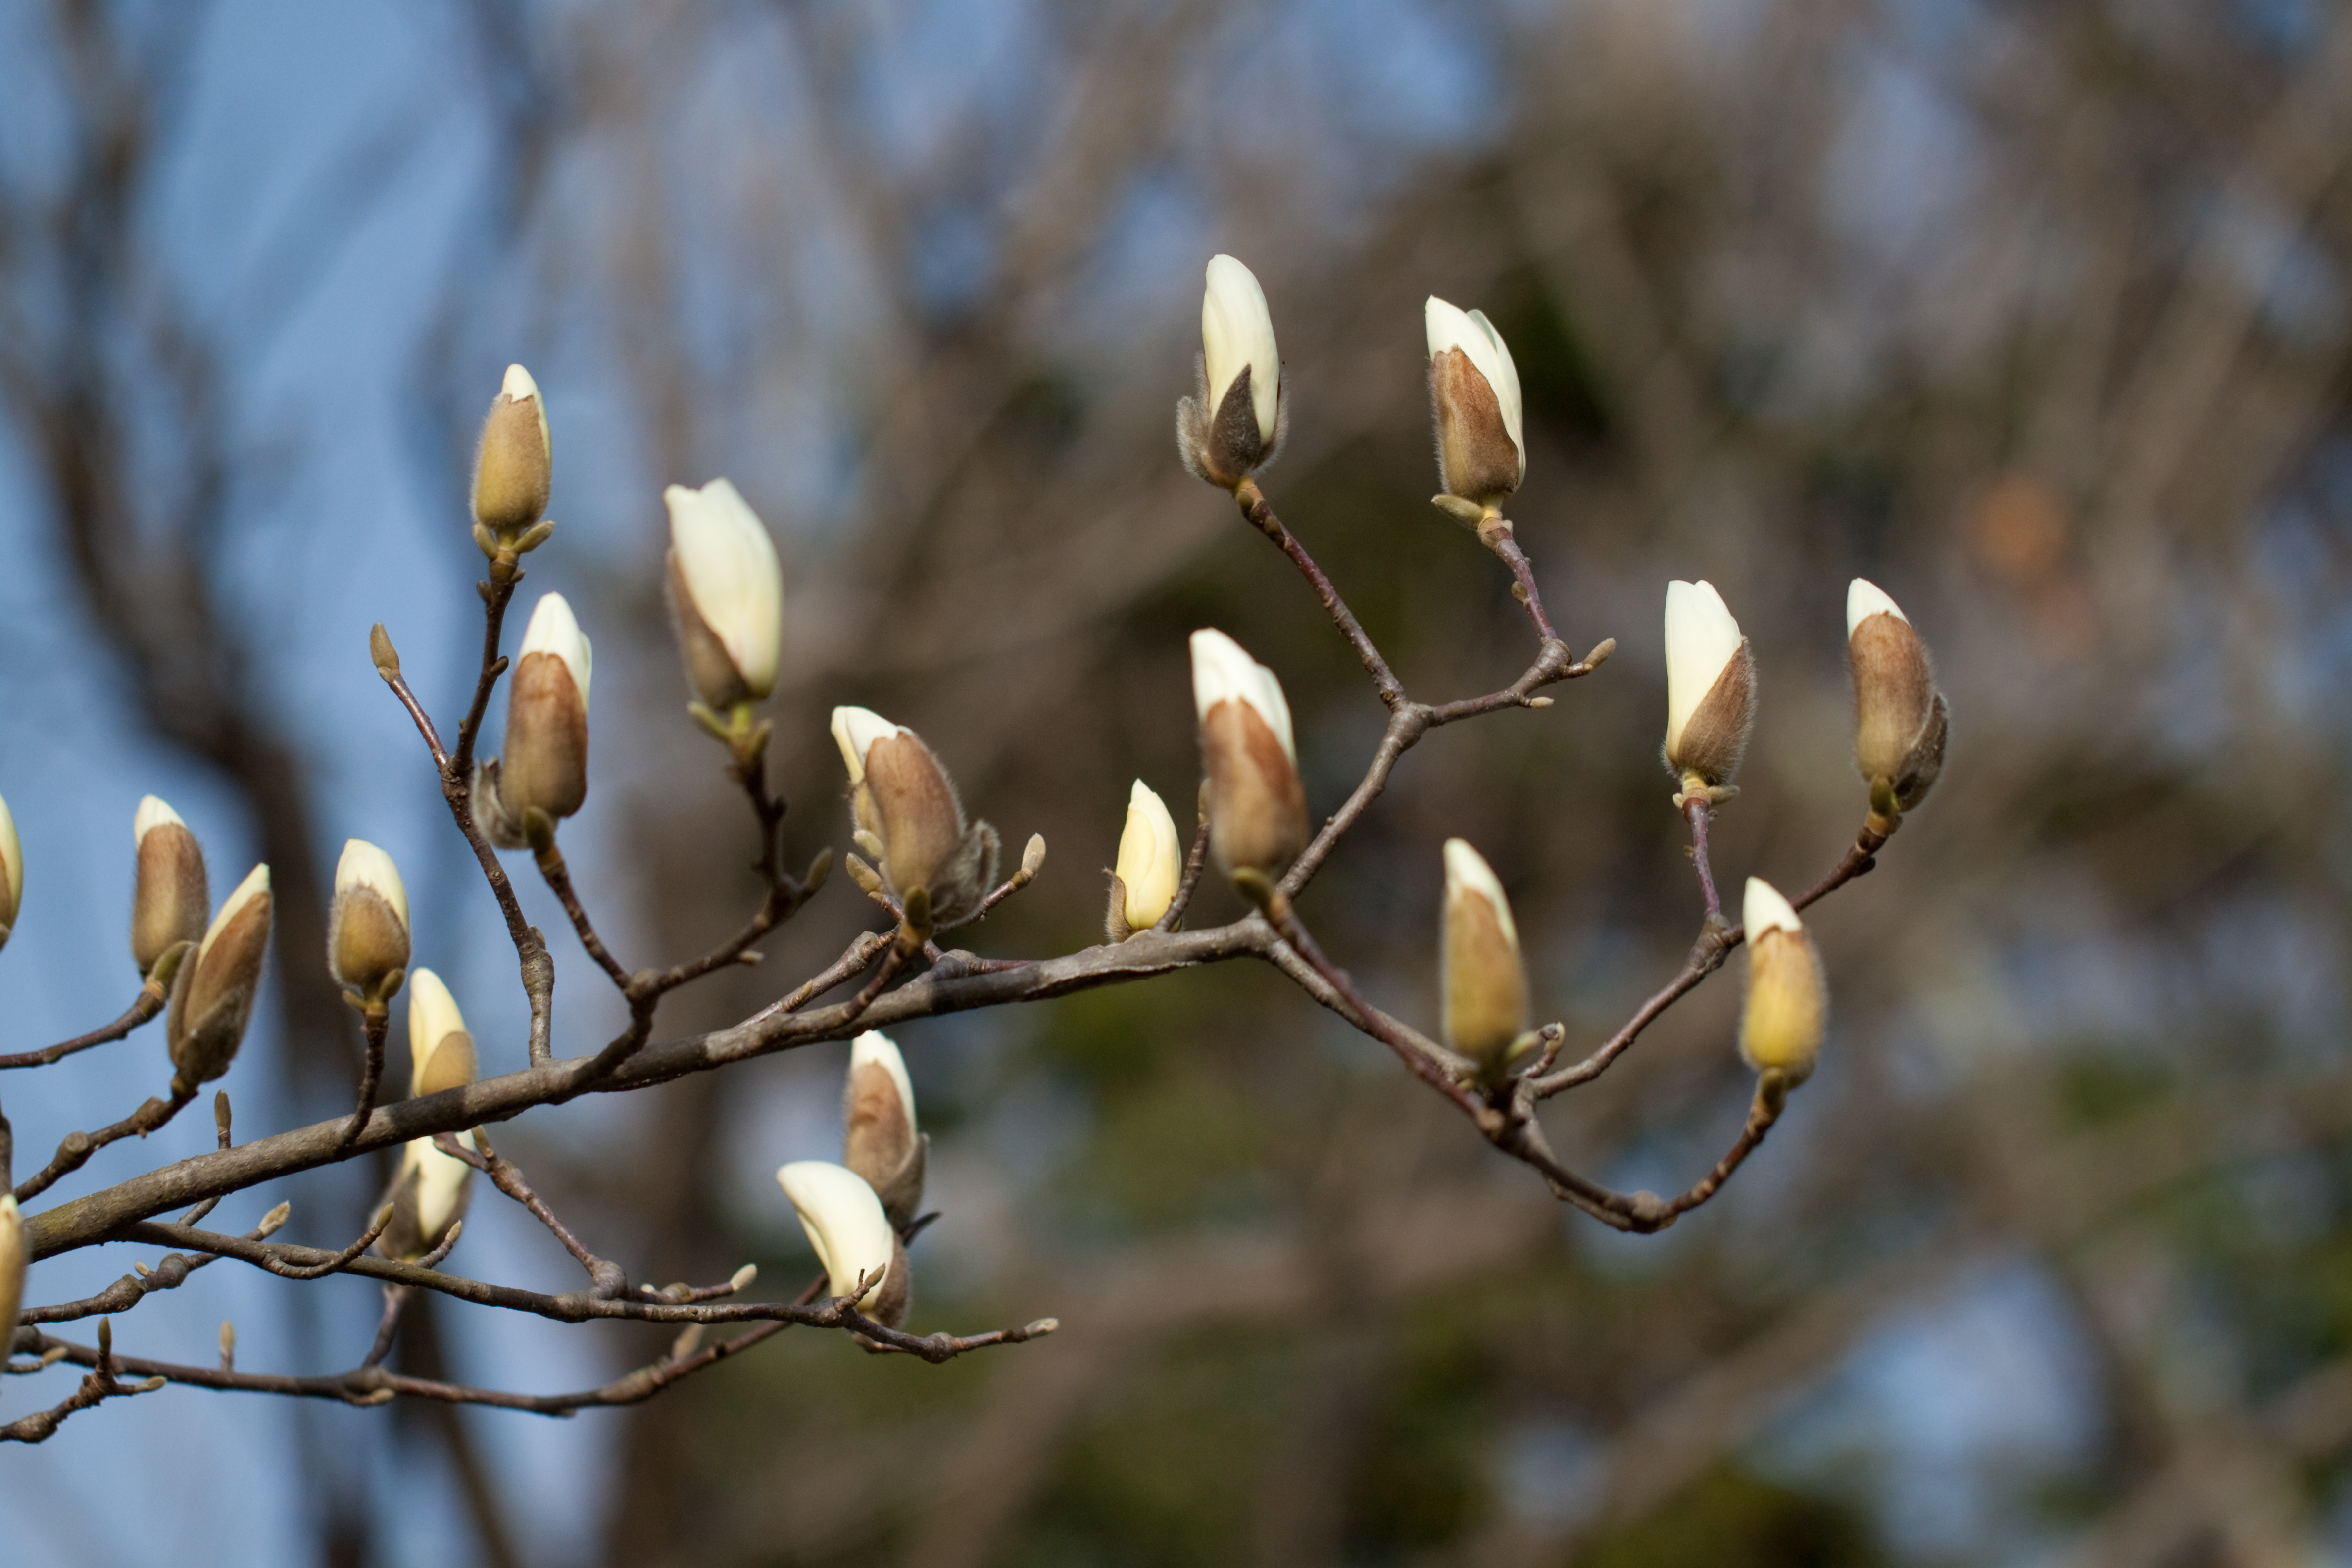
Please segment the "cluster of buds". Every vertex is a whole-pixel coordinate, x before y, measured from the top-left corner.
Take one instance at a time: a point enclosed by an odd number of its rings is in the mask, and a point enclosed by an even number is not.
[[[854,1041],[845,1095],[844,1163],[797,1161],[780,1167],[776,1178],[793,1207],[835,1298],[855,1297],[859,1310],[887,1328],[902,1327],[912,1304],[911,1272],[903,1241],[920,1206],[929,1138],[919,1130],[911,1085],[901,1054],[888,1037],[870,1030]]]
[[[430,1137],[408,1142],[392,1192],[394,1215],[376,1245],[383,1256],[412,1260],[438,1249],[465,1214],[473,1168],[437,1148]],[[408,1017],[412,1060],[411,1096],[424,1097],[472,1084],[478,1074],[476,1048],[454,996],[432,969],[419,968],[411,979]],[[472,1143],[470,1131],[463,1138]]]
[[[405,976],[410,956],[409,915],[404,886],[394,859],[378,847],[359,839],[347,840],[337,868],[330,920],[329,957],[331,972],[362,1011],[381,1010],[399,990]]]
[[[1106,921],[1107,939],[1117,943],[1156,925],[1172,904],[1181,876],[1181,848],[1172,816],[1159,795],[1139,779],[1134,781],[1111,879]]]
[[[1276,880],[1308,843],[1307,817],[1289,709],[1279,679],[1222,631],[1205,628],[1191,634],[1190,646],[1213,858],[1220,868],[1253,901],[1263,905],[1272,897]]]
[[[510,686],[502,756],[478,764],[475,796],[486,833],[501,848],[545,847],[552,843],[556,822],[581,810],[587,792],[588,708],[593,650],[562,595],[551,593],[541,597],[527,626]]]
[[[542,544],[554,530],[552,521],[544,518],[551,489],[551,439],[542,401],[534,380],[523,366],[512,363],[506,372],[501,389],[487,414],[478,442],[472,495],[475,541],[491,564],[493,577],[503,581],[513,574],[518,558]]]
[[[167,1047],[175,1072],[173,1092],[185,1097],[200,1084],[221,1078],[228,1069],[241,1044],[257,998],[272,922],[269,867],[258,864],[221,905],[192,954],[180,962],[166,1016]]]
[[[898,903],[908,931],[919,936],[952,927],[977,915],[995,878],[1000,848],[998,832],[984,820],[968,823],[955,785],[941,763],[916,732],[863,708],[844,706],[834,709],[830,724],[847,772],[856,840],[875,866],[851,859],[851,871],[863,884],[873,873]]]

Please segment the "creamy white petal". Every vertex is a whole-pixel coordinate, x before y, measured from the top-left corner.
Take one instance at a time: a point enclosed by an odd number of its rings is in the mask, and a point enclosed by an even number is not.
[[[880,1032],[868,1030],[854,1038],[849,1070],[854,1077],[858,1068],[870,1063],[882,1067],[893,1080],[910,1125],[916,1121],[916,1103],[902,1055],[893,1041]]]
[[[1751,942],[1765,932],[1775,929],[1801,932],[1801,922],[1787,899],[1761,879],[1750,877],[1746,881],[1743,902],[1743,921],[1746,938]]]
[[[694,606],[722,644],[753,697],[765,697],[773,689],[779,656],[782,592],[779,558],[767,529],[729,480],[719,477],[698,489],[672,484],[666,491],[673,545]]]
[[[157,796],[150,795],[142,798],[134,816],[134,845],[142,843],[149,831],[157,826],[168,824],[184,826],[184,821],[171,806]]]
[[[864,780],[864,759],[874,742],[894,735],[911,732],[906,726],[898,725],[863,707],[840,706],[832,710],[831,731],[841,752],[853,788]]]
[[[237,886],[217,911],[199,945],[195,957],[199,962],[210,950],[217,937],[236,914],[255,899],[268,895],[270,889],[270,872],[267,863],[256,866]]]
[[[506,370],[501,387],[502,395],[516,401],[538,396],[539,391],[534,379],[524,366],[519,363],[511,363]]]
[[[436,1242],[457,1208],[473,1171],[467,1163],[439,1150],[430,1137],[410,1141],[404,1148],[404,1167],[418,1172],[416,1192],[418,1227],[422,1237]],[[470,1148],[479,1149],[474,1131],[469,1131],[457,1136]]]
[[[1268,306],[1260,283],[1247,267],[1231,255],[1218,254],[1208,263],[1202,319],[1203,349],[1212,417],[1244,366],[1251,370],[1252,402],[1261,441],[1272,442],[1277,419],[1280,366]]]
[[[408,1015],[412,1063],[411,1093],[420,1092],[423,1075],[433,1052],[449,1034],[466,1031],[467,1026],[455,997],[435,971],[420,967],[411,973],[406,983],[409,994]]]
[[[375,892],[390,904],[404,929],[409,926],[409,910],[403,880],[393,858],[377,846],[354,838],[347,841],[339,861],[333,887],[337,895],[361,888]]]
[[[1424,321],[1428,353],[1432,359],[1450,349],[1460,348],[1488,383],[1494,392],[1508,434],[1518,455],[1520,476],[1525,477],[1527,456],[1523,427],[1523,394],[1515,363],[1498,331],[1480,310],[1464,310],[1433,295],[1425,301]]]
[[[1234,640],[1218,629],[1205,628],[1194,631],[1190,639],[1197,716],[1203,719],[1218,701],[1239,699],[1255,708],[1273,731],[1294,763],[1297,756],[1289,708],[1278,679],[1269,668],[1255,662]]]
[[[1515,951],[1518,948],[1518,940],[1510,907],[1500,882],[1486,861],[1468,842],[1458,837],[1446,840],[1443,848],[1448,898],[1457,890],[1475,891],[1485,896],[1494,908],[1502,931]]]
[[[1678,580],[1669,582],[1664,610],[1664,635],[1668,680],[1668,749],[1680,739],[1683,728],[1739,648],[1742,637],[1739,628],[1717,590],[1705,580],[1694,583]]]
[[[1875,584],[1858,576],[1850,583],[1846,612],[1850,638],[1862,621],[1875,614],[1885,613],[1907,623],[1907,617],[1893,599]]]
[[[1114,868],[1126,891],[1126,917],[1131,926],[1148,926],[1157,921],[1171,901],[1181,878],[1182,852],[1173,818],[1161,798],[1139,779],[1134,781]]]
[[[873,1306],[894,1254],[896,1237],[878,1198],[864,1180],[844,1166],[822,1161],[802,1161],[785,1164],[777,1173],[777,1180],[794,1206],[812,1246],[827,1274],[831,1293],[840,1297],[855,1288],[862,1273],[870,1287],[857,1303],[862,1308]]]

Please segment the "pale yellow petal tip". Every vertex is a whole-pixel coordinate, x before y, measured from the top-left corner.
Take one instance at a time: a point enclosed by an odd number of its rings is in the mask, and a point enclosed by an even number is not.
[[[506,370],[501,386],[501,395],[517,402],[539,396],[539,388],[530,372],[521,363],[511,363]]]
[[[833,709],[829,728],[842,753],[853,787],[864,779],[864,758],[875,742],[893,735],[912,732],[866,708],[844,705]]]
[[[167,825],[184,826],[184,822],[173,807],[157,796],[151,795],[142,797],[134,816],[134,845],[142,843],[148,833],[156,827]]]
[[[593,649],[566,599],[559,593],[544,594],[535,606],[519,650],[518,658],[542,652],[558,657],[570,670],[583,708],[588,704],[593,669]]]
[[[1787,899],[1763,879],[1750,876],[1746,881],[1743,902],[1743,921],[1747,937],[1752,942],[1767,931],[1777,929],[1801,934],[1802,925],[1795,910]]]
[[[1866,579],[1856,577],[1850,582],[1846,612],[1850,638],[1864,620],[1875,614],[1888,614],[1908,624],[1906,616],[1892,598],[1882,589]]]
[[[419,966],[407,976],[409,997],[409,1031],[412,1054],[412,1086],[418,1082],[434,1050],[450,1034],[467,1030],[458,1004],[444,981],[431,969]]]
[[[409,910],[404,883],[395,863],[386,851],[371,843],[354,838],[347,840],[338,864],[334,883],[336,895],[362,889],[377,893],[390,904],[404,929],[409,925]]]
[[[1213,627],[1195,630],[1189,638],[1197,716],[1203,720],[1218,702],[1229,700],[1242,700],[1258,710],[1295,763],[1297,752],[1289,708],[1278,678],[1271,669],[1256,661],[1230,636]]]
[[[1464,890],[1478,892],[1488,900],[1505,934],[1516,949],[1517,942],[1515,922],[1502,885],[1487,861],[1465,840],[1456,837],[1446,840],[1444,846],[1444,862],[1448,893]]]

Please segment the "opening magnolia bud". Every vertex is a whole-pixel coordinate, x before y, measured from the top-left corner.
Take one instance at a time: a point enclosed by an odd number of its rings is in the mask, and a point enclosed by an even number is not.
[[[1760,879],[1748,879],[1742,912],[1748,954],[1748,992],[1739,1036],[1742,1058],[1759,1072],[1779,1069],[1790,1088],[1803,1081],[1815,1068],[1826,1023],[1826,985],[1818,956],[1795,912],[1785,898]]]
[[[329,953],[331,970],[339,983],[370,1001],[386,1001],[401,984],[410,958],[410,936],[404,885],[391,857],[376,846],[355,838],[347,842],[338,865],[330,919]]]
[[[1489,866],[1466,841],[1454,837],[1444,844],[1445,892],[1441,962],[1444,1037],[1452,1047],[1491,1067],[1499,1065],[1528,1026],[1528,991],[1516,928],[1504,890]]]
[[[1856,701],[1856,763],[1865,781],[1885,781],[1899,810],[1908,811],[1921,802],[1941,772],[1948,728],[1948,708],[1935,682],[1927,651],[1898,605],[1874,584],[1858,577],[1850,584],[1848,603],[1849,648]]]
[[[1178,447],[1189,470],[1209,482],[1232,490],[1254,471],[1272,462],[1282,442],[1286,410],[1283,406],[1281,368],[1267,304],[1260,284],[1249,268],[1232,256],[1219,254],[1208,263],[1202,314],[1202,353],[1197,395],[1179,402]]]
[[[1111,941],[1119,941],[1156,924],[1172,903],[1181,875],[1181,848],[1172,816],[1160,796],[1139,779],[1131,786],[1130,800],[1114,868],[1114,905],[1110,912]]]
[[[176,813],[159,798],[150,795],[141,801],[134,818],[136,862],[131,934],[131,952],[141,974],[149,974],[163,953],[179,942],[202,941],[210,911],[207,872],[201,846]]]
[[[1424,305],[1433,413],[1444,492],[1483,509],[1496,507],[1509,497],[1524,479],[1526,467],[1521,387],[1508,348],[1482,310],[1465,311],[1432,295]]]
[[[1192,635],[1192,672],[1209,810],[1212,856],[1229,877],[1244,870],[1273,878],[1293,860],[1307,843],[1307,820],[1286,700],[1276,678],[1221,631],[1204,628]]]
[[[548,594],[539,601],[526,632],[510,687],[504,748],[496,787],[506,816],[520,827],[533,809],[554,820],[575,814],[585,802],[589,735],[587,710],[593,657],[590,644],[561,594]]]
[[[929,1140],[919,1131],[911,1084],[900,1052],[892,1041],[878,1032],[867,1031],[855,1039],[845,1089],[845,1166],[867,1183],[880,1200],[894,1227],[902,1228],[914,1218],[921,1200]]]
[[[175,1069],[174,1090],[218,1079],[229,1069],[248,1023],[267,952],[272,915],[268,867],[261,864],[238,885],[213,920],[196,951],[180,966],[166,1019],[167,1047]]]
[[[498,533],[511,536],[526,530],[544,514],[551,489],[551,440],[541,400],[534,381],[521,365],[509,365],[500,392],[490,406],[478,440],[472,506],[478,523]]]
[[[1755,681],[1752,654],[1736,621],[1710,583],[1670,582],[1666,597],[1664,626],[1668,684],[1668,718],[1664,751],[1666,766],[1678,776],[1717,787],[1727,785],[1735,775],[1752,729],[1755,708]]]

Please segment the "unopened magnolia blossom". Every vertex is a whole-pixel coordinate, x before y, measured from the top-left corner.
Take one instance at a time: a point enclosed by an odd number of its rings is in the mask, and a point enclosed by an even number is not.
[[[1517,489],[1526,475],[1523,400],[1517,372],[1503,338],[1481,310],[1465,311],[1433,295],[1425,301],[1424,321],[1441,481],[1445,494],[1481,510],[1496,507]]]
[[[477,524],[497,542],[514,542],[541,520],[551,490],[551,437],[536,381],[520,363],[509,365],[500,390],[486,417],[478,443],[472,506]]]
[[[1747,880],[1742,910],[1748,957],[1748,985],[1740,1034],[1740,1051],[1749,1066],[1759,1072],[1779,1072],[1790,1088],[1802,1082],[1814,1069],[1826,1024],[1826,988],[1817,954],[1791,904],[1763,879],[1751,877]]]
[[[22,899],[24,867],[22,847],[13,817],[4,798],[0,798],[0,947],[4,947],[17,919]]]
[[[1486,860],[1465,840],[1452,837],[1444,846],[1445,891],[1441,965],[1445,1043],[1492,1070],[1502,1067],[1528,1027],[1528,990],[1515,922],[1501,884]]]
[[[1273,460],[1281,443],[1286,411],[1283,405],[1281,370],[1268,305],[1259,281],[1247,267],[1230,255],[1218,254],[1207,265],[1202,311],[1202,380],[1199,396],[1180,402],[1178,416],[1179,448],[1190,470],[1205,480],[1229,489]]]
[[[1121,941],[1157,923],[1173,901],[1181,874],[1182,850],[1173,818],[1161,798],[1139,779],[1134,781],[1114,868],[1109,923],[1111,941]]]
[[[844,1165],[866,1181],[878,1197],[895,1227],[910,1224],[921,1201],[929,1141],[919,1130],[911,1081],[897,1045],[880,1032],[866,1031],[854,1041],[845,1087],[845,1130]]]
[[[1668,713],[1664,754],[1670,772],[1702,787],[1727,786],[1736,773],[1752,727],[1755,701],[1754,663],[1746,639],[1717,590],[1705,580],[1695,582],[1671,581],[1665,599],[1664,633],[1668,689]]]
[[[134,816],[135,870],[131,937],[131,954],[142,976],[173,946],[202,941],[210,913],[207,870],[200,844],[173,808],[152,795],[142,798]]]
[[[1873,784],[1874,805],[1882,789],[1898,812],[1912,809],[1923,800],[1941,771],[1948,728],[1948,710],[1923,643],[1900,607],[1877,585],[1859,577],[1850,584],[1847,605],[1849,648],[1856,698],[1856,762],[1863,777]]]
[[[391,856],[367,841],[351,839],[346,842],[336,872],[328,944],[331,970],[340,983],[366,1000],[381,1003],[398,991],[409,960],[410,942],[408,907],[404,882]]]
[[[12,1194],[0,1194],[0,1357],[5,1357],[19,1317],[27,1267],[27,1250],[19,1207]]]
[[[831,727],[848,771],[854,823],[869,850],[882,857],[877,871],[905,910],[909,925],[927,930],[950,928],[976,914],[995,875],[1000,843],[994,827],[983,821],[968,824],[956,788],[942,764],[915,732],[861,708],[835,708]]]
[[[450,1227],[464,1215],[473,1171],[467,1163],[441,1151],[430,1136],[407,1142],[394,1190],[394,1215],[377,1246],[385,1256],[413,1259],[431,1252],[446,1240]],[[478,1074],[477,1051],[456,999],[430,968],[418,968],[410,979],[408,1009],[412,1097],[428,1096],[473,1083]],[[461,1140],[473,1146],[474,1135],[468,1131]]]
[[[904,1248],[877,1194],[864,1179],[842,1165],[818,1161],[799,1161],[779,1169],[776,1177],[793,1206],[836,1299],[856,1294],[858,1310],[887,1327],[902,1325],[912,1300]]]
[[[1211,852],[1227,876],[1267,886],[1307,843],[1307,822],[1288,705],[1277,678],[1222,631],[1204,627],[1190,638],[1193,682],[1211,819]]]
[[[665,492],[673,544],[667,555],[668,597],[690,680],[699,700],[717,714],[766,698],[774,689],[780,654],[782,590],[778,555],[766,528],[730,482],[720,477],[697,489],[672,484]]]
[[[495,809],[489,826],[501,847],[521,847],[530,842],[532,813],[541,814],[549,826],[581,809],[587,791],[588,707],[593,668],[593,649],[563,596],[551,592],[540,598],[525,631],[510,685],[503,754],[487,772]]]
[[[194,952],[180,965],[166,1018],[167,1046],[175,1070],[174,1089],[192,1092],[196,1085],[217,1079],[227,1071],[241,1043],[256,999],[272,921],[269,868],[258,864],[222,904]]]

